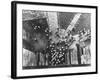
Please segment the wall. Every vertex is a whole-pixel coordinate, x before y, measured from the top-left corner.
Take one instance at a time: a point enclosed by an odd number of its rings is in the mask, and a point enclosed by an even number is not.
[[[11,66],[10,67],[11,63],[11,11],[10,13],[11,7],[11,0],[1,0],[0,5],[0,38],[1,36],[0,41],[0,80],[11,80],[10,76]],[[55,3],[74,4],[90,5],[95,5],[99,6],[99,9],[100,9],[100,0],[30,0],[36,2],[36,1],[39,2],[44,2]],[[99,74],[83,75],[71,76],[55,77],[42,78],[42,80],[96,80],[100,80],[100,72],[99,73]],[[27,80],[41,80],[40,78],[35,78],[37,79],[24,79]],[[100,34],[100,27],[99,27],[98,28],[98,34]],[[98,41],[100,41],[100,37],[98,37]],[[100,16],[98,16],[99,20],[100,22]],[[100,64],[98,64],[98,67],[100,67]],[[100,55],[99,53],[98,56],[99,58],[100,56]],[[99,59],[97,60],[100,61],[100,57]],[[100,10],[99,10],[99,14],[100,14]],[[100,24],[98,25],[98,26],[100,26]],[[97,43],[100,44],[100,42]],[[100,51],[100,48],[99,51],[98,54]],[[25,1],[27,0],[22,0]],[[100,47],[100,45],[98,46]],[[100,69],[98,70],[100,71]]]

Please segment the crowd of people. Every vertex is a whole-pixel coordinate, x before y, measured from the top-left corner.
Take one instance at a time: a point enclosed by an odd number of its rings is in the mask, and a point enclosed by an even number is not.
[[[26,66],[58,66],[73,65],[89,64],[91,64],[91,57],[90,48],[91,34],[90,30],[85,30],[85,27],[83,30],[79,31],[74,35],[71,34],[71,31],[68,31],[67,34],[65,29],[63,29],[57,28],[56,32],[54,32],[50,31],[50,35],[48,35],[49,37],[49,44],[45,50],[35,53],[36,52],[32,52],[28,54],[27,50],[26,51],[25,55],[27,56],[28,55],[28,59],[26,59],[26,63],[24,58],[23,58],[24,60],[23,65]],[[24,49],[23,49],[24,51],[26,50]],[[29,56],[30,55],[32,56]]]
[[[52,37],[52,41],[50,42],[54,44],[51,45],[56,47],[53,48],[52,46],[52,50],[53,54],[52,52],[51,55],[52,57],[50,62],[52,66],[53,65],[64,65],[68,64],[66,65],[79,64],[90,64],[91,57],[90,48],[91,35],[90,30],[87,30],[86,32],[85,27],[84,29],[78,32],[77,34],[73,35],[72,36],[71,31],[68,31],[66,34],[66,30],[62,29],[57,29],[57,32],[55,32],[55,35],[52,35],[56,37]],[[62,57],[58,57],[61,55],[62,55]]]

